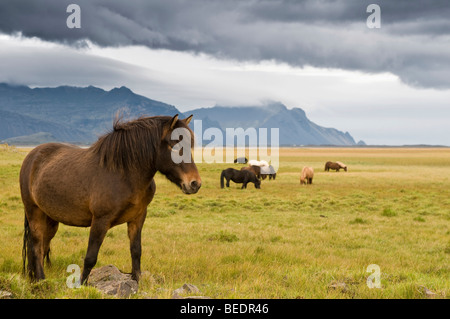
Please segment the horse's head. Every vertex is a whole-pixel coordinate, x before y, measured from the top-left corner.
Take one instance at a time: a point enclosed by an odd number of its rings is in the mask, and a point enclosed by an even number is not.
[[[156,163],[156,168],[172,182],[176,184],[186,194],[194,194],[200,189],[202,181],[195,164],[193,160],[192,151],[194,144],[194,133],[189,129],[188,125],[192,117],[192,115],[185,119],[179,120],[176,114],[173,118],[167,117],[167,121],[163,124],[161,137],[161,141],[159,153]]]
[[[255,180],[254,185],[255,183],[255,188],[260,189],[261,182],[260,179],[257,178],[255,174]]]

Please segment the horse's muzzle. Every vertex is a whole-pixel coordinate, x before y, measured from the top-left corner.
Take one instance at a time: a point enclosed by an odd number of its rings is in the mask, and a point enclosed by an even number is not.
[[[201,181],[193,180],[190,183],[186,184],[187,183],[182,183],[181,188],[184,194],[193,194],[197,193],[201,186]]]

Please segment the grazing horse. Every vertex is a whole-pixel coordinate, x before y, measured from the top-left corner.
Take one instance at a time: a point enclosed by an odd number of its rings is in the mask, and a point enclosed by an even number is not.
[[[345,170],[343,171],[347,171],[347,165],[344,164],[344,163],[337,161],[336,160],[336,164],[337,164],[343,169]]]
[[[312,184],[313,177],[314,175],[314,171],[312,167],[303,167],[300,178],[300,184]]]
[[[196,194],[201,185],[201,179],[191,155],[191,161],[176,163],[172,160],[172,148],[180,142],[172,139],[171,134],[175,128],[183,128],[191,133],[191,146],[194,136],[188,125],[193,115],[181,121],[176,114],[174,117],[166,116],[144,117],[127,122],[116,116],[112,131],[100,137],[97,142],[86,150],[72,145],[53,143],[43,144],[33,149],[24,160],[20,173],[20,181],[21,195],[25,210],[23,249],[23,264],[25,273],[25,264],[28,257],[27,272],[31,280],[45,279],[43,266],[44,256],[49,257],[50,243],[57,231],[59,223],[81,227],[90,227],[89,240],[80,283],[85,284],[92,269],[96,263],[99,250],[108,230],[116,225],[127,223],[132,263],[132,278],[138,281],[140,274],[141,244],[141,232],[146,216],[148,204],[152,201],[156,187],[153,178],[158,170],[186,194]]]
[[[224,179],[226,179],[226,186],[229,187],[229,183],[231,179],[234,183],[243,183],[241,190],[242,189],[247,188],[247,183],[251,182],[255,184],[255,188],[260,189],[260,185],[261,183],[254,173],[248,170],[238,170],[231,168],[229,168],[222,171],[220,179],[221,184],[221,188],[224,188]]]
[[[258,179],[261,179],[261,167],[253,165],[252,166],[244,167],[241,168],[241,171],[246,170],[248,170],[252,172],[256,175]]]
[[[240,158],[236,158],[234,161],[234,163],[245,164],[249,161],[248,160],[246,157],[238,157]]]
[[[342,166],[337,163],[329,161],[327,163],[326,161],[325,167],[325,171],[329,171],[330,169],[335,170],[338,172],[341,168],[343,168]],[[347,169],[345,166],[344,170],[347,171]]]
[[[268,165],[270,166],[261,166],[260,169],[261,173],[261,177],[264,181],[269,175],[269,180],[273,179],[274,181],[276,178],[276,172],[272,165]]]

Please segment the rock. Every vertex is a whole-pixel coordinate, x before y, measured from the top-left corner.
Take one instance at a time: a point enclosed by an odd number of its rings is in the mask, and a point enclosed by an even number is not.
[[[129,297],[132,294],[136,293],[138,289],[138,283],[134,280],[132,280],[130,274],[124,274],[119,271],[114,265],[108,265],[92,270],[88,280],[88,284],[109,295],[114,295],[118,297],[125,298]]]
[[[195,294],[200,293],[200,291],[195,285],[189,284],[184,284],[183,287],[177,289],[173,291],[173,293],[172,298],[176,299],[180,299],[183,298],[182,295],[187,294]],[[194,296],[191,296],[187,297],[193,299]],[[198,299],[203,299],[208,298],[206,297],[204,298],[200,298]]]
[[[12,299],[13,295],[11,292],[7,291],[0,290],[0,299]]]
[[[182,288],[188,293],[199,293],[200,291],[195,285],[189,284],[184,284]]]
[[[425,296],[427,298],[434,298],[436,297],[436,293],[433,292],[424,286],[419,286],[420,289],[421,287],[422,292]]]

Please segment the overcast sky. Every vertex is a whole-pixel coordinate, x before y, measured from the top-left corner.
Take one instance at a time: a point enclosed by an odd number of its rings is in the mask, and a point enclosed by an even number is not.
[[[200,0],[166,0],[162,1],[134,0],[123,1],[115,0],[1,0],[0,5],[0,81],[34,86],[93,85],[108,89],[123,85],[142,95],[174,105],[182,111],[217,105],[256,105],[279,100],[289,108],[300,107],[306,111],[308,117],[318,124],[350,132],[356,140],[363,140],[370,144],[450,144],[450,2],[427,0],[282,0],[222,1]],[[69,29],[66,25],[67,7],[71,2],[81,6],[81,29]],[[365,11],[371,2],[381,7],[381,29],[369,29],[365,23],[369,14]]]

